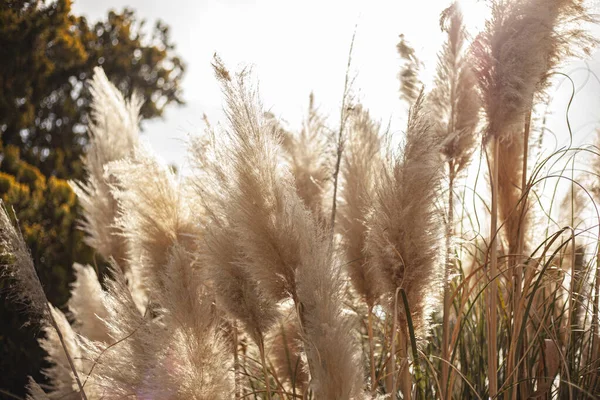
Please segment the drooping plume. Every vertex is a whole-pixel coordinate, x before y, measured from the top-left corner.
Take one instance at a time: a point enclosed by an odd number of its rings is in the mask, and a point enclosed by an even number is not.
[[[492,4],[492,19],[486,23],[486,29],[478,36],[473,45],[475,69],[482,95],[482,102],[488,118],[487,135],[509,137],[523,126],[523,117],[531,106],[533,97],[547,86],[549,77],[565,57],[583,52],[588,53],[595,41],[584,29],[584,24],[593,20],[582,0],[518,0],[514,1],[494,0]]]

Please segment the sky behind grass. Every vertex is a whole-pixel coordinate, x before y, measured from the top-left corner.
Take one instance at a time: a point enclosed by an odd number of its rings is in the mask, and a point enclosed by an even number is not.
[[[444,38],[439,28],[439,13],[448,4],[447,0],[396,1],[320,0],[287,1],[273,0],[103,0],[74,0],[74,13],[86,15],[91,21],[103,18],[110,9],[122,10],[126,6],[136,10],[138,17],[147,19],[150,26],[156,19],[163,19],[171,28],[172,39],[188,67],[183,84],[184,97],[188,103],[183,107],[169,107],[164,118],[144,123],[144,135],[159,156],[186,171],[185,141],[188,135],[201,132],[203,128],[202,115],[206,114],[213,125],[223,120],[221,94],[211,68],[212,55],[217,52],[231,69],[250,65],[258,82],[264,108],[288,122],[291,127],[298,127],[307,107],[309,94],[313,90],[317,105],[334,126],[338,119],[350,43],[355,29],[356,33],[351,72],[355,94],[380,122],[396,133],[402,132],[406,117],[406,105],[399,100],[397,74],[401,64],[395,48],[399,34],[403,33],[426,65],[425,82],[434,74],[436,55]],[[570,63],[562,70],[574,79],[577,92],[570,115],[577,142],[590,141],[598,125],[597,116],[600,109],[600,85],[593,73],[600,76],[600,53],[596,52],[591,61]],[[561,144],[567,137],[565,113],[572,89],[570,82],[566,81],[548,93],[553,97],[548,124]],[[481,26],[486,9],[478,0],[464,0],[467,21],[474,35]],[[549,137],[548,142],[551,146],[555,139]],[[557,83],[565,79],[557,76]]]

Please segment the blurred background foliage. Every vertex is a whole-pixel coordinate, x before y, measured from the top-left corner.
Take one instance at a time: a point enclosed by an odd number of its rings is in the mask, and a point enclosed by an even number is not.
[[[95,66],[101,65],[110,79],[129,97],[135,90],[146,99],[141,111],[142,119],[159,118],[168,104],[183,104],[181,82],[185,68],[170,39],[168,26],[158,21],[151,29],[129,9],[118,12],[110,11],[105,20],[91,24],[82,16],[73,15],[70,0],[41,1],[37,0],[1,0],[0,6],[0,196],[7,205],[13,207],[48,297],[53,304],[64,308],[68,298],[73,262],[88,263],[102,269],[103,264],[83,242],[83,234],[76,228],[80,214],[76,198],[66,181],[70,179],[84,179],[80,158],[88,141],[86,129],[91,96],[86,83]],[[4,289],[10,282],[0,278],[0,390],[0,398],[7,396],[6,391],[23,398],[27,374],[42,382],[43,353],[34,338],[40,335],[38,326],[28,325],[18,306],[8,299]]]

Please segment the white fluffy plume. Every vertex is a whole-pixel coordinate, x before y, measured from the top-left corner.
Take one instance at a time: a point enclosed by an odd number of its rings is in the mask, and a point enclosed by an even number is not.
[[[71,289],[71,297],[69,301],[69,309],[75,319],[74,329],[80,334],[92,340],[102,342],[107,342],[109,338],[106,331],[103,321],[107,316],[107,312],[102,302],[104,293],[94,269],[90,266],[85,266],[75,263],[73,267],[75,271],[76,278]]]
[[[111,193],[110,187],[111,183],[104,175],[104,168],[110,162],[126,158],[131,155],[138,141],[139,110],[141,106],[141,99],[135,96],[130,101],[126,101],[116,87],[110,82],[101,68],[95,68],[94,76],[90,83],[90,89],[93,96],[91,122],[89,126],[90,143],[83,161],[87,176],[86,182],[70,182],[84,211],[83,229],[87,234],[86,242],[107,260],[113,258],[121,267],[125,269],[125,244],[115,223],[117,204]]]
[[[360,365],[360,356],[352,330],[352,322],[346,314],[343,306],[344,292],[340,266],[334,258],[331,240],[297,194],[290,171],[280,163],[281,155],[279,131],[265,119],[255,92],[247,84],[245,71],[232,78],[219,59],[215,59],[215,70],[227,100],[226,110],[229,121],[228,137],[231,143],[232,186],[228,194],[230,203],[228,215],[244,257],[237,262],[253,276],[265,294],[276,300],[291,300],[295,305],[311,376],[311,387],[317,399],[361,399],[364,379]]]

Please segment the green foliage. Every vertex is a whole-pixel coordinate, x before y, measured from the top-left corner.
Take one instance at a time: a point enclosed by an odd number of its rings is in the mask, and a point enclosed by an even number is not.
[[[94,67],[101,65],[108,76],[127,97],[138,91],[146,100],[140,113],[142,120],[161,116],[165,107],[171,103],[182,104],[180,84],[185,66],[174,53],[167,26],[160,22],[148,30],[131,10],[109,13],[106,19],[93,24],[71,12],[71,0],[54,0],[43,2],[32,0],[2,0],[0,4],[0,130],[0,196],[7,205],[14,208],[48,298],[53,304],[63,307],[69,298],[69,285],[72,280],[72,263],[95,263],[93,251],[83,243],[83,234],[76,228],[80,214],[75,195],[65,179],[82,179],[83,173],[80,159],[88,142],[86,127],[89,117],[91,94],[86,82],[92,75]],[[6,298],[4,288],[10,283],[5,279],[0,279],[0,355],[0,388],[22,396],[28,374],[43,382],[39,372],[43,364],[43,352],[36,343],[39,327],[29,324],[20,307]]]
[[[137,22],[133,11],[125,9],[122,13],[110,12],[106,20],[91,24],[83,17],[71,15],[71,0],[56,0],[45,5],[33,0],[9,1],[0,3],[0,75],[0,131],[4,143],[19,146],[24,160],[37,167],[47,176],[54,175],[63,178],[82,178],[80,158],[88,139],[85,127],[87,122],[91,96],[85,82],[91,77],[94,66],[101,65],[109,78],[129,97],[135,90],[147,99],[140,113],[143,119],[161,116],[166,104],[182,102],[180,83],[185,69],[182,61],[173,54],[174,46],[170,41],[168,26],[158,21],[149,34],[144,27],[144,21]]]

